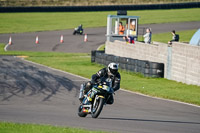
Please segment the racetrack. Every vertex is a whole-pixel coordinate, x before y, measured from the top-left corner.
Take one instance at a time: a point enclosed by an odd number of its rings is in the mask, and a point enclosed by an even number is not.
[[[9,37],[12,36],[12,41],[13,45],[9,46],[7,50],[29,51],[51,51],[60,52],[81,53],[90,53],[92,49],[93,50],[96,50],[101,44],[105,44],[106,38],[106,30],[105,26],[100,28],[88,28],[83,31],[87,34],[88,38],[88,42],[84,42],[84,36],[78,35],[74,36],[72,35],[73,31],[73,29],[69,30],[53,31],[35,32],[31,33],[27,33],[7,34],[0,34],[0,43],[4,43],[7,44],[8,42]],[[170,32],[174,29],[177,31],[185,30],[189,30],[196,29],[200,28],[200,22],[199,21],[195,22],[188,22],[174,23],[156,24],[140,25],[139,32],[140,36],[144,33],[143,28],[150,27],[151,27],[153,34],[166,32]],[[64,37],[64,43],[60,43],[60,38],[62,34]],[[37,35],[39,38],[39,44],[35,44],[36,38]]]
[[[200,108],[198,107],[147,97],[124,91],[118,91],[115,96],[115,103],[111,106],[107,105],[104,108],[98,119],[93,119],[89,116],[85,118],[78,117],[77,113],[77,109],[79,105],[78,97],[80,84],[88,80],[71,74],[48,68],[47,67],[31,63],[15,57],[5,56],[0,56],[0,121],[8,121],[26,123],[33,123],[46,124],[84,128],[94,130],[98,130],[113,131],[125,133],[133,132],[138,133],[199,133],[200,129]],[[10,35],[12,36],[13,43],[8,50],[42,51],[73,52],[84,52],[88,53],[92,50],[96,49],[99,45],[105,43],[105,35],[106,31],[105,27],[100,28],[89,28],[84,30],[88,35],[88,42],[83,42],[83,36],[72,36],[72,30],[54,31],[50,31],[31,33],[7,34],[0,34],[0,40],[2,42],[7,43]],[[170,32],[171,29],[184,30],[196,29],[200,27],[200,22],[186,22],[184,23],[179,23],[143,25],[141,27],[151,27],[154,33]],[[64,35],[64,44],[59,43],[60,35]],[[35,45],[35,38],[38,34],[40,45]]]
[[[78,97],[80,84],[88,80],[78,76],[52,69],[11,56],[0,56],[1,65],[0,66],[0,121],[8,121],[26,123],[32,123],[49,124],[63,126],[79,127],[94,130],[117,131],[115,132],[130,133],[199,133],[200,129],[200,107],[197,107],[165,100],[161,100],[123,91],[116,92],[114,105],[108,106],[110,105],[105,106],[98,119],[94,119],[89,116],[85,118],[78,117],[77,113],[77,109],[79,105]]]

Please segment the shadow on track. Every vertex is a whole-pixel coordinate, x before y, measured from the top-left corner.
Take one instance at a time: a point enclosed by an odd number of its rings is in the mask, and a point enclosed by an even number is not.
[[[112,120],[123,121],[131,121],[146,122],[153,122],[164,123],[168,123],[183,124],[195,124],[200,125],[200,123],[198,122],[190,122],[176,121],[172,121],[158,120],[152,120],[142,119],[138,119],[124,118],[106,118],[102,117],[98,119],[108,120]]]
[[[1,61],[0,70],[0,100],[3,101],[10,101],[14,96],[19,97],[27,96],[40,95],[44,95],[42,101],[46,101],[50,99],[53,95],[55,95],[62,90],[72,91],[72,89],[74,89],[78,88],[71,80],[65,77],[54,74],[51,72],[46,72],[46,71],[24,63],[19,60],[13,59],[13,57],[0,57],[0,63]]]

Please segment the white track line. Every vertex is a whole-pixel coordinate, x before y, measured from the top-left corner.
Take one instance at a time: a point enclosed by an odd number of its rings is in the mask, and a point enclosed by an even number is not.
[[[71,75],[76,77],[81,78],[85,80],[89,81],[89,79],[81,76],[77,75],[64,71],[57,69],[47,66],[37,63],[27,60],[26,60],[22,58],[19,58],[27,62],[37,65],[44,67],[46,67],[52,70],[57,71]],[[18,58],[18,57],[17,56],[17,58]],[[78,80],[77,79],[77,81],[78,81]]]
[[[96,49],[98,50],[104,45],[106,44],[103,44],[101,45]]]
[[[9,46],[9,42],[6,46],[5,44],[4,51],[7,51],[7,47]]]
[[[176,103],[183,104],[195,107],[200,108],[200,106],[193,104],[183,102],[174,100],[167,99],[156,97],[151,96],[140,93],[127,90],[126,90],[122,88],[120,88],[120,90],[131,93],[146,97],[155,99],[167,101]],[[76,77],[81,78],[87,81],[89,81],[89,79],[81,76],[77,75],[67,72],[57,69],[53,68],[40,64],[30,61],[26,60],[24,60],[24,61],[34,64],[41,66],[46,67],[53,70],[68,74]]]
[[[143,94],[138,92],[134,92],[129,90],[127,90],[120,88],[120,90],[124,90],[123,91],[135,94],[142,96],[151,98],[161,100],[173,102],[181,104],[183,104],[191,106],[200,108],[200,106],[193,104],[183,102],[174,100],[167,99],[163,98],[155,97]]]

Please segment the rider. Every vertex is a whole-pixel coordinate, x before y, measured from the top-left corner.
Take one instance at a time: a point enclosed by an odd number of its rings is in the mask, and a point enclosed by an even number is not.
[[[75,29],[73,33],[75,35],[77,33],[78,33],[82,34],[83,32],[83,25],[81,24],[76,28]]]
[[[78,27],[78,31],[79,31],[83,30],[82,25],[81,23]]]
[[[112,87],[114,91],[116,91],[120,89],[120,83],[121,77],[119,72],[118,71],[118,64],[114,63],[111,63],[107,66],[109,67],[106,67],[98,71],[96,74],[92,75],[92,80],[84,84],[82,84],[82,88],[83,87],[80,91],[80,95],[79,98],[82,102],[83,98],[83,93],[87,94],[87,92],[91,90],[93,85],[97,84],[101,78],[105,78],[106,79],[110,78],[111,80],[112,85],[110,86]],[[113,104],[114,100],[113,96],[111,94],[111,96],[108,101],[107,104]],[[89,99],[91,98],[90,96]]]

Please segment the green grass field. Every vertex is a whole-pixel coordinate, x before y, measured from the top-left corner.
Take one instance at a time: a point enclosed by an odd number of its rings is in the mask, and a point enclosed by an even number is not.
[[[26,124],[12,123],[4,122],[0,122],[0,133],[105,133],[107,132],[99,131],[90,131],[88,130],[75,128],[61,127],[46,125],[30,124]]]
[[[152,41],[167,43],[172,39],[172,35],[171,32],[168,32],[164,33],[152,34]],[[194,34],[197,30],[196,28],[195,30],[191,30],[177,31],[176,34],[179,34],[180,39],[179,40],[180,42],[184,42],[189,43],[190,40]],[[143,40],[142,36],[139,36],[138,39],[138,41],[142,41]]]
[[[200,87],[198,86],[192,85],[188,85],[181,83],[176,82],[161,78],[146,78],[140,75],[133,73],[124,71],[120,71],[122,78],[121,84],[121,88],[153,96],[176,100],[195,104],[200,105]],[[48,66],[65,71],[79,75],[87,78],[91,78],[91,75],[95,73],[104,66],[93,63],[90,62],[91,59],[89,55],[85,53],[75,54],[65,53],[43,52],[20,52],[12,51],[4,52],[3,49],[4,45],[2,43],[0,46],[0,53],[3,55],[25,55],[30,57],[26,58],[28,60],[42,64]]]
[[[101,27],[106,26],[107,16],[109,14],[110,14],[116,15],[116,12],[55,12],[57,13],[54,12],[50,13],[0,13],[0,33],[13,33],[26,32],[43,31],[56,30],[71,29],[76,27],[80,24],[83,24],[84,27]],[[191,9],[184,9],[162,10],[148,10],[128,11],[128,15],[139,16],[140,16],[139,24],[143,24],[162,23],[178,22],[191,21],[200,21],[200,8],[193,8]]]
[[[154,34],[152,36],[152,41],[167,43],[172,39],[172,35],[171,32],[166,32],[168,33],[164,33]],[[188,43],[194,34],[197,30],[196,28],[196,30],[192,30],[180,31],[176,32],[176,34],[179,34],[180,40],[178,41],[182,42],[186,42]]]

